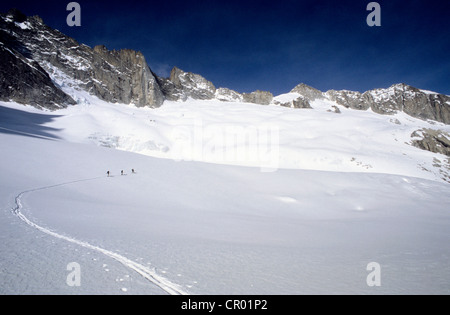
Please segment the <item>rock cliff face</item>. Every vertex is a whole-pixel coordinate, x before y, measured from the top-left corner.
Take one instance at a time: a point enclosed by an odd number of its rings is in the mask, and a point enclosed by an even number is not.
[[[215,98],[218,100],[226,102],[243,102],[243,96],[242,94],[235,91],[231,90],[227,88],[218,88],[216,91]]]
[[[338,91],[334,90],[329,90],[325,94],[331,101],[335,101],[336,103],[345,107],[354,109],[359,110],[366,110],[370,108],[370,104],[366,101],[362,94],[358,92],[345,90]]]
[[[189,98],[203,100],[213,99],[215,97],[216,89],[212,83],[201,76],[197,74],[186,72],[176,67],[175,66],[172,70],[169,78],[158,78],[158,81],[165,96],[168,100],[177,101],[185,101]]]
[[[372,109],[376,112],[381,108],[387,104],[394,103],[395,110],[402,111],[411,116],[422,119],[428,119],[450,124],[450,97],[448,96],[432,92],[421,90],[405,84],[397,84],[384,91],[388,96],[386,101],[378,102],[375,98],[371,104]],[[373,93],[373,92],[378,90],[368,91]]]
[[[243,98],[244,102],[252,103],[257,104],[264,105],[268,105],[272,102],[273,98],[273,94],[269,92],[257,90],[257,91],[250,93],[245,93],[243,94]]]
[[[1,29],[0,34],[0,100],[5,101],[15,101],[19,103],[32,105],[36,107],[53,109],[57,109],[68,105],[75,104],[74,100],[56,87],[47,73],[37,62],[30,58],[32,53],[20,42],[14,36],[16,31],[29,29],[31,26],[26,17],[17,10],[11,10],[7,16],[0,18],[0,25]]]
[[[92,84],[91,91],[96,95],[101,95],[104,100],[111,102],[119,102],[127,104],[134,104],[139,107],[146,106],[157,107],[163,104],[164,96],[155,77],[148,66],[142,53],[127,49],[116,51],[110,51],[103,46],[96,46],[93,51]]]
[[[38,17],[27,17],[15,9],[6,14],[0,15],[0,52],[4,65],[0,73],[0,100],[9,100],[44,108],[54,109],[77,103],[74,99],[62,91],[67,86],[80,90],[85,90],[105,101],[115,103],[133,104],[137,106],[160,107],[165,100],[185,101],[189,98],[200,100],[245,101],[260,104],[270,104],[273,97],[271,93],[258,91],[244,95],[226,88],[216,89],[215,85],[200,75],[184,71],[176,67],[172,70],[169,78],[160,78],[151,71],[142,53],[127,49],[117,50],[109,50],[102,45],[91,48],[49,27]]]
[[[423,90],[404,84],[396,84],[386,89],[377,89],[371,90],[361,93],[356,91],[342,90],[330,90],[324,93],[303,83],[296,86],[290,93],[297,93],[303,96],[310,102],[320,99],[329,100],[335,102],[339,105],[356,110],[366,110],[371,109],[375,112],[384,115],[390,115],[399,112],[404,112],[413,117],[425,120],[435,120],[446,124],[450,124],[450,96],[440,94]]]
[[[75,101],[55,86],[46,72],[42,69],[38,63],[28,60],[15,51],[7,48],[0,42],[0,59],[2,64],[0,70],[0,101],[15,101],[22,104],[28,104],[40,108],[45,107],[52,110],[75,104]]]
[[[300,94],[310,101],[313,101],[317,99],[323,99],[324,97],[323,93],[320,91],[314,88],[303,83],[302,83],[293,88],[290,93],[296,93]]]
[[[200,75],[189,72],[186,72],[176,67],[175,66],[172,70],[169,78],[157,78],[160,87],[166,99],[173,101],[185,101],[189,98],[200,100],[209,100],[216,99],[225,102],[245,102],[263,105],[269,105],[273,99],[272,93],[264,91],[257,91],[250,93],[241,93],[225,88],[216,88],[213,83],[209,81]]]
[[[0,15],[0,40],[4,49],[14,52],[14,58],[18,60],[26,60],[35,65],[39,65],[39,69],[48,74],[62,73],[67,77],[72,79],[70,83],[78,88],[85,90],[105,101],[154,107],[161,106],[164,100],[164,96],[154,76],[141,53],[130,50],[110,51],[103,46],[98,46],[93,49],[85,45],[81,45],[73,39],[45,25],[39,17],[27,17],[15,10],[5,15]],[[51,99],[50,103],[65,106],[75,103],[68,96],[51,98],[48,93],[44,93],[48,82],[43,80],[43,86],[34,86],[34,90],[25,92],[30,96],[39,94],[39,90]],[[14,96],[11,100],[49,108],[49,99],[34,98],[34,102]],[[28,78],[22,67],[16,76],[22,77],[25,83]],[[19,90],[14,85],[10,85],[12,90]],[[4,73],[1,78],[6,83]],[[61,91],[54,94],[65,94]],[[6,95],[2,90],[2,98]]]
[[[371,109],[375,112],[380,114],[387,115],[394,114],[398,112],[404,112],[410,116],[425,120],[435,120],[446,124],[450,124],[450,97],[448,96],[428,91],[421,90],[405,84],[396,84],[386,89],[376,89],[368,91],[362,94],[358,92],[348,91],[337,91],[331,90],[325,93],[328,99],[334,101],[338,104],[352,109],[363,110]]]
[[[450,157],[450,135],[444,131],[429,129],[421,129],[411,133],[412,140],[411,144],[421,149],[436,153],[439,153]]]

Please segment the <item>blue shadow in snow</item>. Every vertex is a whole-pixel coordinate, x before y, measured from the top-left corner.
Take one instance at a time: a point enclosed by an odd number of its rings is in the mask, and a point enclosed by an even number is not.
[[[53,133],[62,130],[60,129],[44,126],[44,124],[48,123],[61,116],[62,115],[53,115],[36,113],[32,113],[16,109],[0,106],[0,133],[18,135],[50,140],[61,139]]]

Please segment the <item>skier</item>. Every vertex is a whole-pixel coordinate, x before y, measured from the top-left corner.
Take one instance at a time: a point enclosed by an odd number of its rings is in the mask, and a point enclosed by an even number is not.
[[[123,169],[121,172],[121,175],[124,175]]]
[[[132,168],[132,173],[135,174],[135,170],[133,169]]]
[[[110,171],[107,171],[107,177],[110,177]]]

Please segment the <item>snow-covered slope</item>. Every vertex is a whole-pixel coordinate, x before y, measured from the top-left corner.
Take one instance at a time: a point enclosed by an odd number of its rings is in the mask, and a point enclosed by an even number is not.
[[[273,105],[266,106],[244,103],[223,102],[214,100],[177,102],[166,101],[162,108],[152,109],[103,102],[81,90],[75,90],[64,75],[54,72],[53,77],[68,95],[81,104],[55,112],[60,116],[45,125],[60,130],[59,137],[72,142],[94,144],[161,158],[258,167],[265,171],[274,171],[278,169],[301,169],[343,172],[364,172],[402,175],[440,181],[450,181],[449,161],[447,156],[419,149],[411,145],[413,132],[428,128],[450,133],[449,125],[415,119],[401,112],[391,116],[379,115],[370,111],[358,111],[340,106],[328,100],[311,101],[312,109],[296,109]],[[275,98],[284,102],[297,99],[298,94],[292,93]],[[334,111],[339,107],[339,115]]]
[[[312,110],[212,101],[167,102],[158,110],[102,102],[83,91],[68,88],[67,93],[82,104],[51,113],[11,103],[0,103],[0,145],[2,154],[0,166],[0,234],[1,240],[0,293],[125,294],[290,294],[313,293],[450,293],[449,241],[450,203],[449,185],[443,181],[446,164],[445,156],[421,150],[409,145],[411,133],[419,128],[449,129],[446,125],[428,123],[403,114],[383,116],[367,111],[356,111],[340,107],[341,114],[330,111],[336,104],[325,99],[312,102]],[[381,287],[368,287],[366,265],[375,261],[381,265]],[[75,261],[81,268],[81,287],[67,286],[68,265]]]

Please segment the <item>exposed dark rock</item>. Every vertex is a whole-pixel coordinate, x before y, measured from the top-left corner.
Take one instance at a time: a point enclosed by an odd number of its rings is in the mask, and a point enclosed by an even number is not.
[[[216,99],[221,101],[232,102],[242,102],[243,100],[243,96],[242,94],[235,91],[231,90],[227,88],[219,88],[216,90],[215,97]]]
[[[424,150],[430,151],[431,152],[443,154],[450,157],[450,135],[444,131],[429,129],[421,129],[412,133],[411,136],[413,138],[412,145]]]
[[[212,82],[209,81],[200,75],[189,72],[185,72],[177,67],[174,67],[171,72],[169,80],[171,82],[168,84],[170,92],[166,94],[167,98],[170,99],[181,100],[185,101],[187,98],[191,98],[201,100],[206,100],[213,99],[215,96],[216,89]],[[165,92],[168,90],[166,88]]]
[[[68,105],[75,104],[75,102],[71,97],[67,95],[54,85],[47,73],[40,66],[37,62],[28,60],[18,52],[7,48],[0,42],[0,60],[1,64],[0,71],[0,100],[5,101],[14,101],[18,103],[31,105],[37,107],[53,110],[64,107]]]
[[[327,97],[331,100],[336,102],[339,105],[349,108],[359,110],[367,110],[370,106],[370,105],[361,93],[354,91],[340,90],[342,91],[331,90],[326,92]]]
[[[310,101],[313,101],[317,99],[323,99],[324,97],[323,93],[321,91],[314,88],[303,83],[302,83],[294,87],[291,91],[291,93],[296,93],[300,94]]]
[[[27,16],[21,12],[21,11],[16,8],[13,8],[8,12],[7,17],[10,17],[14,22],[21,23],[25,22],[27,20]]]
[[[264,105],[268,105],[272,102],[273,98],[273,94],[269,92],[257,90],[257,91],[250,93],[245,93],[243,94],[243,98],[244,102],[252,103],[257,104]]]
[[[399,111],[402,111],[413,117],[425,120],[433,120],[449,124],[450,122],[450,97],[448,96],[432,92],[424,91],[405,84],[396,84],[387,89],[378,89],[369,91],[363,94],[374,112],[382,114],[393,114]]]
[[[148,66],[143,55],[139,52],[126,49],[118,51],[109,51],[103,46],[98,46],[93,49],[85,45],[81,45],[73,39],[45,25],[39,17],[25,17],[17,11],[12,14],[0,15],[0,40],[6,48],[14,50],[23,55],[26,59],[31,60],[39,64],[41,69],[51,75],[53,79],[57,81],[53,76],[59,72],[64,74],[74,82],[67,83],[88,91],[104,101],[155,107],[162,105],[164,96],[155,77]],[[38,97],[33,104],[48,108],[48,102],[42,103]],[[27,78],[25,74],[21,74],[23,78]]]
[[[340,109],[336,106],[334,105],[333,104],[332,109],[326,110],[329,112],[333,112],[339,114],[341,113]]]
[[[376,89],[368,91],[362,94],[358,92],[344,90],[340,91],[330,90],[325,94],[330,100],[334,101],[338,104],[352,109],[363,110],[371,109],[378,114],[389,115],[402,111],[413,117],[425,120],[432,120],[445,123],[450,125],[450,96],[422,90],[416,88],[405,84],[396,84],[386,89]]]
[[[292,100],[288,101],[282,101],[275,99],[273,100],[273,104],[280,106],[294,108],[301,108],[310,109],[312,108],[308,99],[305,97],[301,95],[300,96]]]
[[[146,106],[155,107],[162,105],[164,97],[155,77],[148,66],[142,53],[127,49],[116,51],[109,51],[103,46],[96,46],[94,49],[92,68],[92,74],[93,78],[92,89],[97,94],[101,95],[104,100],[111,102],[119,102],[129,104],[134,104],[140,107]]]

